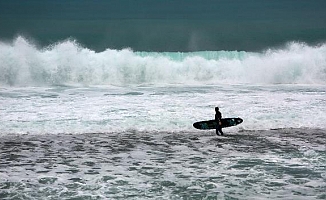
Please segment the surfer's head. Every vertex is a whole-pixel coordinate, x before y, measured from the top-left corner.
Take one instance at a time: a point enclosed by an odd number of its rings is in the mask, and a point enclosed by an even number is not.
[[[215,110],[216,112],[219,111],[219,107],[215,107]]]

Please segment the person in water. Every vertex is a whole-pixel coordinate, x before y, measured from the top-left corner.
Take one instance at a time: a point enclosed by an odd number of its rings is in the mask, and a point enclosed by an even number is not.
[[[220,134],[223,135],[222,126],[221,127],[222,123],[221,122],[222,116],[221,112],[220,112],[218,107],[215,107],[215,113],[216,111],[215,116],[215,120],[217,124],[216,127],[216,135],[219,135],[218,132],[222,133]]]

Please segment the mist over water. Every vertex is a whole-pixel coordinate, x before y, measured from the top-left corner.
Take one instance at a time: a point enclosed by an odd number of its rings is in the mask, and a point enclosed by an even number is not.
[[[74,85],[115,85],[164,84],[239,84],[247,83],[252,84],[324,84],[326,79],[326,44],[321,44],[313,47],[303,43],[292,42],[276,49],[271,49],[261,52],[229,51],[172,52],[136,52],[130,49],[107,49],[101,52],[96,52],[82,46],[76,41],[70,39],[56,43],[44,48],[39,48],[32,42],[22,37],[18,37],[11,42],[0,42],[0,68],[1,72],[0,81],[1,85],[17,86]]]

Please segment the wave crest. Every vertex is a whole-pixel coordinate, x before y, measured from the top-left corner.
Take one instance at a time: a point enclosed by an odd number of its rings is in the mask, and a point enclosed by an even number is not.
[[[10,43],[0,42],[0,84],[5,85],[15,85],[24,86],[80,84],[85,85],[119,85],[146,84],[214,84],[224,83],[238,84],[242,83],[263,84],[325,84],[326,78],[326,43],[318,46],[309,46],[302,43],[292,42],[282,48],[269,50],[259,53],[239,51],[213,51],[191,52],[135,52],[130,49],[124,49],[120,50],[108,49],[102,52],[96,52],[82,46],[72,39],[59,42],[45,48],[39,48],[31,42],[20,36]]]

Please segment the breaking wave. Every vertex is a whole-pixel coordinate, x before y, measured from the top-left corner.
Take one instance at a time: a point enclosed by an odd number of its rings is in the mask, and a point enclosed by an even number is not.
[[[119,85],[117,86],[145,84],[246,84],[326,84],[326,44],[321,44],[317,46],[310,46],[304,43],[292,42],[279,49],[269,49],[263,52],[223,51],[179,52],[135,52],[129,48],[120,50],[110,49],[100,52],[96,52],[82,46],[72,39],[59,42],[44,48],[40,48],[32,42],[20,36],[11,42],[0,42],[0,84],[9,86],[70,85]]]

